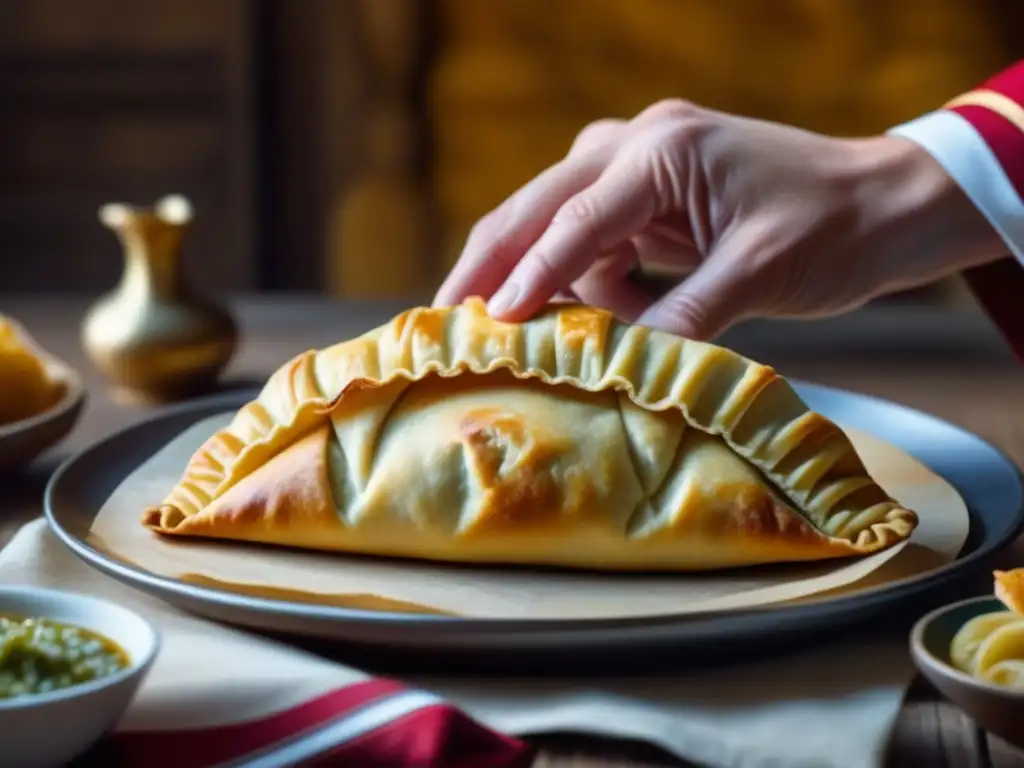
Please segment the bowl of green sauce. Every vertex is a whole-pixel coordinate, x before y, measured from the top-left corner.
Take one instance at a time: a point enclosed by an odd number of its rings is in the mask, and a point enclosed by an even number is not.
[[[159,652],[159,635],[153,626],[139,615],[112,602],[76,593],[30,587],[0,587],[0,765],[26,768],[63,765],[86,750],[120,721]]]

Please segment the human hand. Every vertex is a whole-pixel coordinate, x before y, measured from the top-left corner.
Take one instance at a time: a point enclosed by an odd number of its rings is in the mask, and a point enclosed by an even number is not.
[[[585,303],[609,309],[624,320],[699,339],[712,339],[737,321],[750,317],[815,317],[845,312],[881,294],[913,287],[1002,256],[1007,252],[1001,239],[944,170],[928,153],[907,139],[891,136],[853,139],[832,138],[786,126],[724,114],[677,101],[654,104],[631,121],[607,120],[588,125],[578,136],[566,158],[540,174],[476,224],[457,263],[435,297],[435,305],[454,304],[473,294],[488,298],[490,314],[509,321],[525,320],[560,292],[570,291]],[[662,296],[628,278],[635,264],[657,261],[689,275]]]

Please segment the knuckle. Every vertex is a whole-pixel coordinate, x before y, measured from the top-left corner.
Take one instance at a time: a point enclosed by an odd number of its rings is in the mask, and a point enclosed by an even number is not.
[[[677,98],[661,99],[647,108],[638,117],[645,122],[650,121],[663,122],[670,121],[685,121],[698,116],[701,112],[701,108],[692,102]]]
[[[710,329],[712,314],[708,303],[701,296],[687,292],[677,292],[665,297],[663,305],[663,312],[668,322],[677,330],[684,330],[692,333],[694,329]]]
[[[551,277],[555,276],[558,270],[556,264],[548,251],[542,250],[536,254],[535,266],[537,267],[537,271],[546,277]]]
[[[692,156],[701,143],[702,130],[699,118],[658,123],[650,127],[639,136],[633,148],[637,163],[645,165],[645,172],[650,180],[661,204],[666,207],[682,209],[685,205],[693,169]]]
[[[555,222],[573,225],[583,224],[588,225],[598,217],[597,205],[589,196],[578,195],[571,198],[560,207],[555,217]]]
[[[582,235],[584,241],[594,248],[600,248],[599,236],[601,215],[600,207],[592,195],[580,194],[571,198],[559,208],[553,219],[552,224],[556,226],[569,228],[576,231]]]
[[[684,208],[688,193],[689,177],[687,170],[688,164],[685,160],[690,146],[689,134],[673,126],[669,126],[653,132],[646,137],[646,145],[638,160],[646,166],[646,172],[661,207],[671,210]]]
[[[662,152],[669,151],[677,151],[681,148],[693,145],[699,137],[703,123],[700,117],[689,117],[660,123],[652,127],[647,135],[647,141],[653,150]]]
[[[603,144],[611,140],[621,132],[625,124],[622,120],[610,118],[595,120],[584,127],[577,135],[572,146],[572,151],[586,150]]]
[[[467,237],[467,242],[482,245],[487,244],[490,250],[501,249],[505,234],[505,224],[508,220],[514,208],[515,203],[513,198],[509,198],[479,219],[471,228]]]
[[[645,154],[648,158],[661,160],[662,158],[671,156],[686,143],[686,133],[678,128],[676,124],[659,125],[647,133],[645,137],[645,144],[646,150]]]
[[[529,281],[535,285],[547,284],[558,285],[559,269],[550,253],[545,250],[538,250],[531,254],[527,266]]]

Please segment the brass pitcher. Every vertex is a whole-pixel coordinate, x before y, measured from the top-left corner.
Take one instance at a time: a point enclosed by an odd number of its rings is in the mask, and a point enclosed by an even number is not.
[[[87,313],[82,328],[82,343],[91,360],[114,384],[117,391],[144,402],[166,402],[202,394],[216,388],[218,377],[234,353],[239,331],[228,311],[196,293],[182,274],[180,247],[184,232],[192,218],[192,206],[185,197],[174,195],[161,198],[151,210],[118,203],[106,204],[99,209],[99,220],[116,234],[123,248],[124,266],[119,284],[95,303]]]

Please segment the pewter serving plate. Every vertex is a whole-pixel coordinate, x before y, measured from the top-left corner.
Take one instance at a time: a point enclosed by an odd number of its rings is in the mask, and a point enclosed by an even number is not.
[[[984,558],[1014,539],[1024,525],[1024,488],[1019,470],[1004,455],[979,438],[932,416],[870,397],[795,381],[796,389],[809,406],[841,424],[865,430],[904,449],[950,482],[962,494],[971,514],[970,534],[957,560],[933,571],[860,593],[808,603],[702,615],[612,620],[500,620],[367,611],[247,596],[161,577],[102,553],[84,542],[95,516],[118,484],[148,457],[195,422],[237,408],[255,396],[256,391],[237,392],[175,406],[99,442],[63,463],[46,487],[45,510],[52,529],[71,550],[94,567],[119,580],[195,614],[252,629],[336,643],[363,645],[404,651],[458,651],[460,656],[495,652],[547,656],[548,652],[580,654],[625,651],[632,658],[663,652],[691,658],[766,649],[797,633],[834,629],[855,622],[884,623],[912,601],[914,611],[928,594],[986,563]]]

